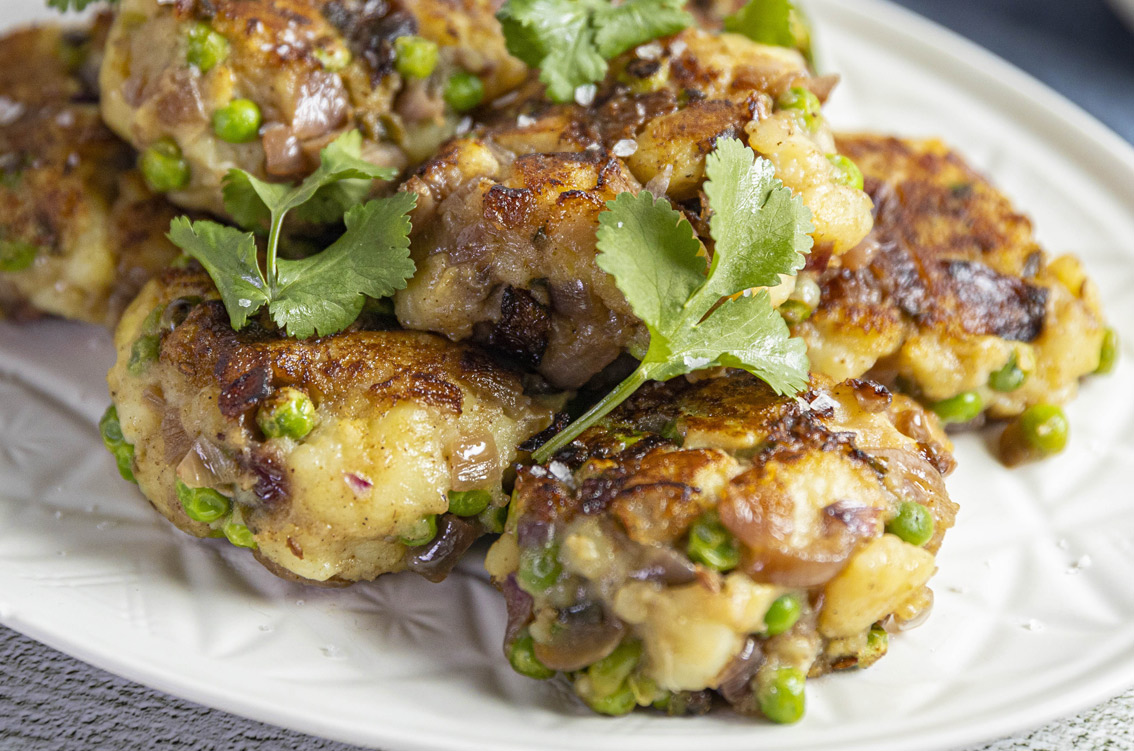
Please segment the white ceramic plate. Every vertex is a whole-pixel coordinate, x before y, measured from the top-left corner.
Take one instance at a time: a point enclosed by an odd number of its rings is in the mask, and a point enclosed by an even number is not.
[[[94,426],[107,401],[102,376],[112,359],[108,335],[75,325],[47,322],[21,328],[0,327],[0,622],[99,666],[195,701],[306,732],[393,751],[487,749],[680,750],[696,748],[887,750],[942,749],[998,737],[1086,707],[1134,684],[1134,504],[1126,471],[1134,466],[1134,360],[1128,347],[1116,376],[1091,382],[1069,410],[1074,438],[1063,456],[1039,466],[1008,473],[991,460],[978,436],[958,441],[960,468],[948,484],[963,509],[939,559],[936,612],[925,626],[893,641],[890,655],[868,671],[819,679],[809,688],[809,714],[797,727],[773,727],[724,713],[690,720],[642,714],[613,720],[589,716],[558,683],[536,683],[514,675],[499,654],[504,608],[473,559],[441,586],[404,574],[339,592],[307,588],[277,580],[232,546],[188,539],[157,518],[138,493],[119,480]],[[833,111],[839,125],[947,137],[1035,217],[1041,239],[1050,250],[1081,252],[1127,342],[1134,341],[1134,154],[1126,144],[1046,89],[979,49],[907,13],[873,1],[816,0],[811,6],[835,66],[846,75]],[[4,20],[33,17],[41,0],[5,0]]]
[[[1119,15],[1125,20],[1132,32],[1134,32],[1134,0],[1109,0],[1110,4]]]

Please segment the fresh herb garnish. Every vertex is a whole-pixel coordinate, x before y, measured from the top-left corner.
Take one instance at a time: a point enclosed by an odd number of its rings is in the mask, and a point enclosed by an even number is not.
[[[84,11],[88,6],[103,0],[46,0],[47,6],[63,12],[71,10],[78,11]],[[117,2],[117,0],[106,0],[110,3]]]
[[[647,192],[620,194],[599,217],[597,264],[612,275],[637,316],[648,326],[650,345],[636,371],[586,413],[534,453],[533,460],[543,463],[650,380],[662,381],[699,370],[721,366],[741,368],[763,379],[778,393],[794,393],[807,385],[809,365],[803,340],[792,339],[786,324],[773,308],[767,290],[751,290],[780,284],[780,274],[793,274],[801,268],[810,249],[812,225],[809,210],[774,175],[773,167],[736,139],[723,140],[707,158],[705,191],[711,211],[710,230],[715,251],[708,268],[690,223],[668,203]]]
[[[509,52],[529,66],[540,70],[540,80],[546,85],[549,98],[559,102],[572,101],[578,87],[599,81],[605,76],[608,66],[607,61],[636,46],[677,32],[692,24],[692,17],[683,10],[683,0],[627,0],[617,7],[608,0],[508,0],[496,15],[502,25]]]
[[[796,49],[803,54],[808,61],[812,61],[810,25],[806,17],[792,0],[750,0],[737,12],[725,18],[724,27],[726,31],[741,34],[759,43]]]
[[[321,152],[321,166],[299,185],[266,183],[241,170],[231,170],[224,183],[225,207],[240,224],[249,228],[265,223],[269,226],[264,270],[259,265],[256,235],[209,221],[191,221],[184,217],[173,220],[169,237],[183,251],[200,262],[216,283],[234,329],[239,330],[265,305],[277,325],[296,338],[333,334],[349,326],[361,313],[366,297],[384,297],[403,287],[416,268],[409,256],[409,212],[416,205],[416,194],[405,192],[345,209],[351,202],[360,200],[372,179],[392,179],[397,170],[376,166],[360,159],[361,136],[355,131],[338,138]],[[296,261],[278,258],[283,221],[291,210],[328,220],[343,219],[346,233],[322,252]]]

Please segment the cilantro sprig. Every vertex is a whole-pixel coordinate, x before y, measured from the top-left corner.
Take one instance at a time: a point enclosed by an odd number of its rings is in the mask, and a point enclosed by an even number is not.
[[[501,23],[509,52],[529,66],[540,70],[540,79],[546,86],[548,95],[553,101],[564,102],[572,100],[578,87],[601,80],[606,74],[609,60],[636,46],[680,31],[693,23],[693,19],[683,8],[684,0],[628,0],[617,6],[606,0],[508,0],[496,15]]]
[[[89,6],[103,0],[46,0],[47,6],[62,12],[73,10],[77,12],[85,10]],[[110,3],[117,2],[117,0],[106,0]]]
[[[636,315],[648,326],[650,344],[638,368],[595,406],[535,452],[532,459],[542,464],[650,380],[663,381],[698,370],[722,366],[741,368],[765,380],[778,394],[794,393],[807,386],[809,365],[803,340],[790,338],[788,327],[772,306],[767,290],[751,290],[780,284],[780,274],[795,274],[802,266],[812,244],[810,211],[774,175],[773,166],[735,139],[723,140],[707,158],[705,191],[712,213],[710,229],[715,252],[707,265],[690,223],[668,203],[645,191],[635,195],[622,192],[599,218],[597,263],[613,277]]]
[[[169,237],[185,253],[200,262],[216,284],[236,331],[265,306],[275,323],[296,339],[335,333],[349,326],[361,313],[366,297],[381,298],[403,288],[416,269],[409,255],[409,213],[416,204],[416,194],[405,192],[351,207],[351,203],[376,179],[390,180],[397,172],[360,159],[361,136],[353,130],[322,149],[320,167],[299,185],[267,183],[235,168],[225,177],[224,194],[226,209],[245,227],[268,226],[264,269],[260,265],[256,234],[208,221],[191,221],[183,216],[172,221]],[[322,221],[343,220],[346,232],[322,252],[298,260],[279,258],[282,226],[291,211]]]
[[[812,62],[811,39],[810,25],[808,19],[792,0],[750,0],[735,13],[723,19],[725,31],[741,34],[759,43],[796,49],[804,55],[808,62]]]

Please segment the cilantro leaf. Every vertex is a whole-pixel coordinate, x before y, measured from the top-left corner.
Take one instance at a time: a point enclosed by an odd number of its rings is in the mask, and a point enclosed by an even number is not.
[[[384,297],[403,287],[415,269],[408,253],[409,212],[416,204],[416,194],[403,193],[357,206],[369,192],[371,179],[393,177],[396,171],[361,160],[361,136],[353,130],[322,150],[320,167],[299,185],[266,182],[240,170],[231,170],[224,182],[225,209],[243,226],[252,230],[269,226],[263,271],[260,267],[255,235],[212,222],[177,219],[171,224],[170,239],[203,265],[219,288],[234,330],[242,328],[250,317],[267,304],[270,315],[288,335],[305,338],[317,333],[324,336],[346,328],[359,316],[367,296]],[[329,247],[299,260],[279,259],[282,224],[292,210],[315,221],[345,221],[346,232]]]
[[[66,12],[70,10],[78,11],[82,11],[91,5],[101,1],[102,0],[46,0],[47,6],[55,9],[61,12]],[[107,0],[110,2],[117,2],[117,0]]]
[[[346,180],[364,180],[368,186],[371,179],[390,180],[396,176],[397,169],[375,165],[361,158],[361,134],[355,130],[342,135],[322,150],[320,166],[297,186],[263,181],[241,170],[231,170],[225,179],[224,197],[226,209],[243,224],[241,220],[263,215],[263,210],[255,210],[257,200],[269,213],[282,215],[309,202],[318,191]]]
[[[215,282],[228,311],[233,328],[238,330],[246,324],[248,318],[269,302],[270,296],[265,279],[259,267],[255,240],[252,235],[209,221],[191,221],[185,217],[177,217],[172,221],[168,238],[191,257],[199,261]]]
[[[759,43],[796,49],[804,55],[808,62],[812,62],[810,25],[806,17],[796,6],[793,0],[749,0],[740,10],[724,19],[724,27],[726,31],[741,34]]]
[[[225,208],[236,224],[245,229],[262,229],[271,221],[271,213],[252,185],[252,176],[243,170],[233,169],[228,172],[222,181],[222,194]]]
[[[663,380],[693,371],[721,366],[744,369],[765,381],[778,393],[794,393],[807,386],[809,365],[805,343],[801,339],[791,338],[789,329],[783,318],[772,306],[766,289],[752,295],[743,295],[727,300],[700,324],[680,331],[669,345],[669,359],[681,363],[678,368],[665,361],[651,371],[651,379]]]
[[[692,226],[665,199],[657,200],[645,190],[636,197],[629,193],[620,194],[599,217],[598,244],[604,251],[595,259],[600,268],[614,277],[636,316],[645,322],[652,335],[669,329],[676,317],[682,314],[684,302],[704,283],[707,264],[700,255],[701,244],[694,236]],[[650,253],[638,252],[644,248],[652,249]]]
[[[681,30],[692,23],[692,18],[681,9],[682,0],[630,0],[617,7],[608,0],[508,0],[497,13],[509,52],[532,68],[538,68],[550,98],[559,102],[572,101],[577,87],[602,80],[608,68],[607,60],[635,46]]]
[[[406,281],[416,270],[409,254],[409,213],[416,205],[416,194],[401,192],[388,199],[372,201],[352,209],[345,216],[346,232],[325,251],[301,260],[279,260],[278,288],[269,308],[274,321],[292,336],[305,339],[315,332],[323,335],[344,329],[358,317],[367,296],[380,299],[406,286]]]
[[[599,52],[605,59],[611,59],[634,47],[675,33],[691,25],[694,19],[684,10],[684,0],[627,0],[619,6],[603,8],[596,13],[595,22],[597,32],[595,37]]]
[[[814,231],[810,211],[776,178],[772,164],[765,159],[756,160],[754,152],[735,138],[721,141],[707,158],[705,168],[707,180],[703,188],[713,212],[710,222],[710,231],[716,245],[707,290],[720,298],[749,288],[772,286],[780,283],[779,274],[794,275],[804,264],[813,242],[810,233]]]
[[[809,365],[803,341],[791,339],[788,326],[772,306],[766,288],[780,283],[780,274],[794,274],[803,264],[803,254],[810,250],[811,213],[775,176],[770,164],[736,140],[721,141],[707,161],[705,193],[711,210],[710,233],[714,241],[714,256],[706,271],[701,247],[689,222],[665,202],[644,191],[636,195],[622,192],[599,218],[597,265],[612,275],[636,315],[647,325],[651,341],[636,371],[584,415],[534,453],[533,460],[542,463],[609,412],[648,380],[665,380],[702,369],[721,366],[741,368],[765,380],[777,393],[793,393],[807,385]]]

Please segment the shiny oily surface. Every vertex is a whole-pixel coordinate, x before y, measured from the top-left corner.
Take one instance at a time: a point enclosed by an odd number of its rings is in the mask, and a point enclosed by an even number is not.
[[[1126,581],[1134,559],[1134,514],[1123,469],[1134,456],[1134,361],[1128,343],[1113,376],[1090,382],[1067,411],[1073,434],[1064,454],[1009,473],[992,460],[978,435],[958,440],[959,468],[948,483],[962,513],[939,558],[935,612],[923,627],[892,639],[889,655],[865,672],[827,677],[808,686],[808,714],[795,727],[772,727],[724,713],[689,720],[643,715],[614,719],[592,717],[557,683],[536,683],[514,674],[500,653],[504,609],[474,557],[441,586],[400,575],[343,591],[313,590],[278,580],[225,541],[198,542],[172,530],[121,480],[95,426],[107,403],[103,374],[111,359],[108,338],[80,326],[49,322],[23,328],[0,326],[0,565],[0,621],[90,662],[186,698],[320,735],[393,751],[491,749],[687,749],[695,738],[717,749],[943,749],[986,740],[1084,708],[1134,681],[1134,595]],[[845,74],[830,117],[842,128],[870,127],[915,135],[942,135],[1037,219],[1040,240],[1050,248],[1080,252],[1126,342],[1134,341],[1134,300],[1121,294],[1134,283],[1134,258],[1125,239],[1134,236],[1133,156],[1129,148],[1041,88],[939,31],[876,2],[811,2],[833,68]]]

